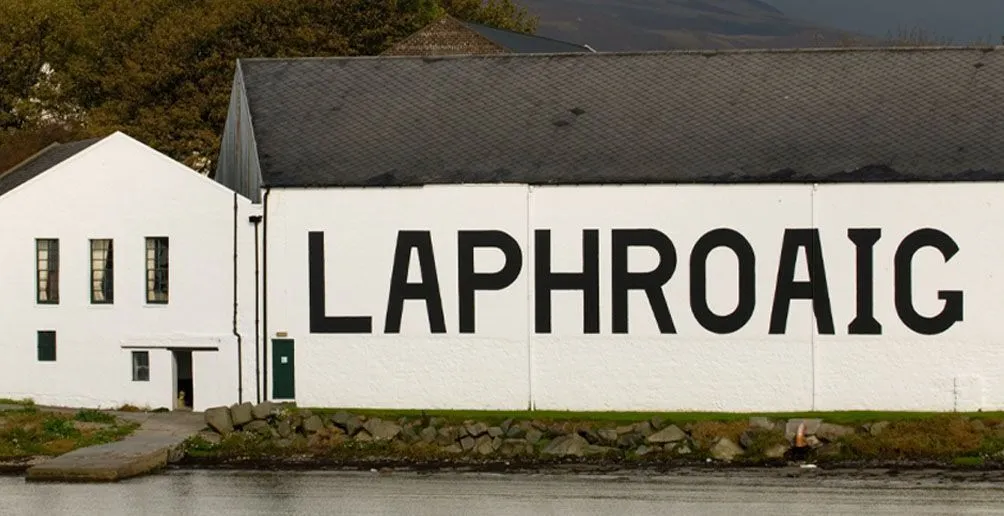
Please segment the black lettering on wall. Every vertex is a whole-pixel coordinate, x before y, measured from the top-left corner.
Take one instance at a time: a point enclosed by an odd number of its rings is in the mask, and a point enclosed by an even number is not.
[[[874,318],[874,265],[873,248],[881,236],[881,228],[850,228],[848,232],[848,238],[856,245],[856,316],[847,327],[850,335],[880,335],[882,331],[881,323]]]
[[[628,321],[629,317],[628,302],[629,290],[644,290],[661,333],[676,333],[675,327],[662,288],[672,276],[677,264],[677,256],[673,244],[665,234],[655,229],[621,229],[612,231],[612,318],[613,334],[628,334]],[[647,272],[628,272],[628,251],[629,247],[649,247],[658,251],[659,261],[654,270]]]
[[[446,327],[430,231],[399,231],[395,251],[385,323],[385,333],[400,333],[404,300],[425,300],[431,333],[446,333]],[[407,283],[412,248],[416,249],[421,273],[421,281],[417,283]]]
[[[690,261],[690,293],[692,310],[695,318],[702,327],[717,334],[729,334],[741,329],[751,318],[754,312],[756,300],[755,269],[755,253],[749,242],[739,233],[730,229],[722,228],[708,232],[697,241],[692,251]],[[736,255],[738,262],[738,297],[736,309],[726,315],[717,315],[710,309],[707,299],[707,259],[711,252],[718,247],[726,247]]]
[[[326,310],[325,285],[326,287],[325,269],[324,232],[308,232],[309,306],[309,324],[311,333],[325,333],[329,334],[348,333],[372,333],[372,317],[366,316],[343,316],[327,317]]]
[[[475,293],[479,290],[502,290],[512,284],[519,276],[522,265],[522,254],[518,242],[511,236],[503,231],[487,230],[483,231],[458,231],[458,275],[459,329],[460,333],[475,333]],[[474,262],[475,248],[498,248],[503,252],[505,260],[502,269],[493,273],[475,273]]]
[[[944,332],[955,323],[963,320],[963,293],[959,291],[938,291],[938,298],[944,301],[943,310],[933,317],[925,317],[916,312],[912,300],[912,260],[917,251],[924,247],[932,247],[940,251],[946,263],[959,251],[959,247],[950,236],[936,229],[924,228],[916,231],[904,238],[896,252],[894,260],[895,306],[898,314],[903,323],[912,330],[922,335],[934,335]]]
[[[535,332],[540,333],[550,333],[552,329],[552,290],[581,290],[583,294],[583,331],[587,334],[598,334],[600,327],[599,304],[599,259],[598,230],[583,230],[583,267],[581,273],[557,273],[551,271],[551,253],[550,230],[535,230],[534,238],[535,272]]]
[[[834,326],[823,257],[818,229],[786,229],[781,250],[774,298],[770,321],[769,334],[785,334],[791,299],[811,299],[819,334],[835,334]],[[799,249],[805,249],[808,266],[808,281],[795,281],[794,276]]]

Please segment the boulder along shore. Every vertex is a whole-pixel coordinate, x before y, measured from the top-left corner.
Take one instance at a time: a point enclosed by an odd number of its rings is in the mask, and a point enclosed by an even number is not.
[[[714,467],[752,467],[815,466],[833,469],[863,468],[996,470],[1004,468],[1004,421],[990,417],[945,414],[847,424],[832,423],[820,418],[795,418],[745,417],[740,419],[683,421],[671,413],[635,421],[546,419],[529,417],[504,419],[488,416],[482,420],[420,414],[396,417],[369,415],[347,411],[309,410],[286,404],[268,402],[211,408],[205,414],[207,429],[186,441],[181,466],[218,468],[427,470],[504,471],[561,471],[594,472],[639,469],[662,471]]]

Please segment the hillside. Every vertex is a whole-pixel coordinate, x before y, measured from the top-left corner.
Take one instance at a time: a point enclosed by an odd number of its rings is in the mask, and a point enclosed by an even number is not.
[[[961,44],[976,42],[1000,43],[1004,30],[1004,1],[999,0],[769,0],[764,1],[783,11],[790,17],[825,23],[834,27],[861,32],[879,37],[896,36],[902,31],[922,31],[928,37],[937,41]]]
[[[847,32],[791,18],[762,0],[521,0],[531,13],[540,17],[538,34],[579,43],[585,43],[600,51],[630,51],[707,48],[721,49],[726,48],[833,46],[852,36]]]

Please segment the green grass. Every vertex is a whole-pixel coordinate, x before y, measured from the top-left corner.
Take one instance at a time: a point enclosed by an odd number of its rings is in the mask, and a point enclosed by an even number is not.
[[[723,412],[584,412],[562,411],[493,411],[389,409],[337,408],[307,408],[313,412],[320,414],[332,414],[341,410],[354,414],[379,417],[384,419],[413,418],[422,416],[439,417],[452,422],[472,420],[496,423],[509,419],[520,420],[532,419],[550,421],[570,421],[628,423],[646,420],[658,416],[668,423],[727,422],[744,421],[756,416],[779,420],[802,418],[818,418],[830,423],[848,425],[855,425],[879,421],[899,422],[904,421],[920,421],[947,415],[986,420],[1004,420],[1004,412],[972,412],[968,413],[936,412],[841,411],[837,412],[779,412],[771,413],[757,412],[745,413]]]
[[[113,424],[116,422],[116,418],[110,414],[92,409],[81,409],[74,416],[75,421]]]
[[[0,412],[0,457],[10,458],[43,455],[59,455],[83,447],[108,443],[119,440],[134,431],[139,425],[135,423],[120,423],[113,418],[109,421],[105,416],[112,417],[105,414],[94,411],[81,411],[74,415],[63,414],[39,411],[32,406],[23,409]],[[74,421],[104,424],[91,427],[78,427]]]
[[[19,399],[4,398],[0,398],[0,405],[9,405],[30,406],[34,406],[35,404],[33,400],[29,398]]]

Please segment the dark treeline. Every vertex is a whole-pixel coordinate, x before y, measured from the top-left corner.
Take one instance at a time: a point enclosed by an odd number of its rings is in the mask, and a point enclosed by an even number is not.
[[[531,33],[538,21],[511,0],[241,0],[21,0],[0,3],[0,173],[52,142],[104,135],[118,129],[193,167],[206,170],[213,166],[227,109],[235,62],[240,57],[279,57],[375,55],[445,13],[470,21]]]

